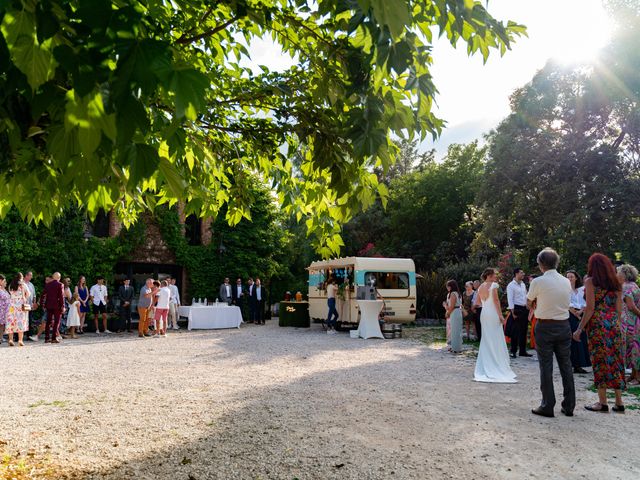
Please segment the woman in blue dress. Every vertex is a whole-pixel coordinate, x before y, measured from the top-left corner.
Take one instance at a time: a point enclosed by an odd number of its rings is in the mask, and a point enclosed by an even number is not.
[[[80,276],[75,291],[78,295],[80,303],[80,325],[77,332],[79,334],[83,334],[84,332],[85,319],[86,315],[90,310],[89,299],[89,291],[86,284],[86,280],[84,276]]]

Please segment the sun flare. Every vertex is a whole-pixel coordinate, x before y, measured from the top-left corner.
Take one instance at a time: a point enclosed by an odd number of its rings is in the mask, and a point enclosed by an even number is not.
[[[568,3],[559,13],[565,18],[564,29],[560,38],[556,37],[549,47],[553,58],[563,63],[575,63],[584,62],[594,59],[610,39],[613,29],[612,22],[603,8],[589,8],[579,9],[574,6],[570,8]]]

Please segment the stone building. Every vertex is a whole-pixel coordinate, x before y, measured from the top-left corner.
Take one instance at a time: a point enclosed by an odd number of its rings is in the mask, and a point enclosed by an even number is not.
[[[180,292],[183,303],[190,303],[190,299],[185,297],[188,289],[188,276],[186,270],[177,261],[174,253],[163,238],[158,224],[151,214],[144,214],[139,218],[145,225],[145,238],[137,248],[124,260],[117,264],[112,285],[115,292],[124,278],[130,278],[133,286],[137,292],[148,277],[161,280],[169,276],[176,278],[176,284]],[[178,211],[183,233],[191,245],[209,245],[212,239],[211,218],[201,219],[194,215],[185,217],[183,209],[179,204]],[[99,215],[90,227],[90,235],[102,237],[116,237],[122,229],[122,224],[114,212]]]

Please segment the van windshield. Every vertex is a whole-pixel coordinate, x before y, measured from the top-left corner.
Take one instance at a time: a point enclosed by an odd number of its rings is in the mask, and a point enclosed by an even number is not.
[[[409,275],[405,272],[365,272],[365,284],[368,286],[374,286],[375,288],[385,290],[396,289],[409,290]]]

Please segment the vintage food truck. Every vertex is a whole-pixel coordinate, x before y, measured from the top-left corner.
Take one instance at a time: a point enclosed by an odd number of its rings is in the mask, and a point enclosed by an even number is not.
[[[359,323],[358,299],[384,299],[383,315],[387,321],[395,323],[408,323],[415,320],[416,310],[416,277],[414,261],[410,259],[392,258],[347,257],[330,260],[313,262],[307,269],[309,273],[309,316],[315,320],[324,320],[327,316],[327,281],[331,278],[335,279],[339,288],[335,306],[339,312],[338,326],[349,326]]]

